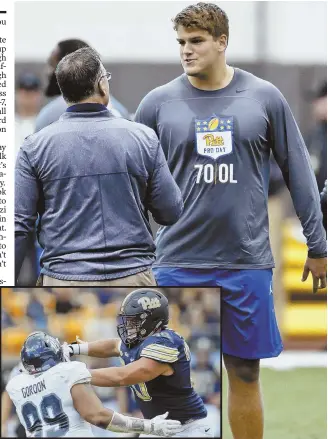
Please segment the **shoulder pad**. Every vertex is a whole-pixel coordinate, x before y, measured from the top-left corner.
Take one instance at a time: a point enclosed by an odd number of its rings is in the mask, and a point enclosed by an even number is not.
[[[147,337],[147,339],[143,341],[140,347],[140,357],[145,357],[153,359],[158,361],[163,362],[173,363],[177,361],[179,356],[179,350],[177,345],[168,337],[166,337],[160,334],[156,334],[156,336]]]
[[[62,363],[58,366],[59,370],[58,371],[64,380],[68,385],[70,389],[74,384],[84,383],[89,383],[91,380],[91,374],[87,368],[85,363],[78,361],[68,362]]]

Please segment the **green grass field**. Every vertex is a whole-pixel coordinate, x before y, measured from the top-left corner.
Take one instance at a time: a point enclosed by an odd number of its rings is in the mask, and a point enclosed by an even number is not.
[[[285,371],[276,371],[262,367],[261,374],[261,379],[264,396],[265,418],[265,426],[264,439],[326,439],[327,435],[327,370],[323,368],[302,368]],[[223,414],[223,439],[232,439],[227,419],[226,388],[226,374],[224,370],[223,375],[223,394],[222,398]]]

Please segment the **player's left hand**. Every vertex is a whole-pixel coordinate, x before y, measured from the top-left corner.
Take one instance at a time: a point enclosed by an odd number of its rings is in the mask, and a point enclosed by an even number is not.
[[[313,293],[316,293],[318,289],[326,288],[327,284],[327,258],[319,258],[315,259],[307,257],[306,264],[305,262],[302,278],[302,282],[306,281],[310,272],[311,272],[313,280]]]
[[[157,435],[160,436],[171,437],[178,433],[182,431],[182,427],[180,421],[174,420],[166,420],[167,415],[168,417],[168,412],[164,413],[166,414],[159,415],[151,419],[151,423],[152,427],[151,434]]]

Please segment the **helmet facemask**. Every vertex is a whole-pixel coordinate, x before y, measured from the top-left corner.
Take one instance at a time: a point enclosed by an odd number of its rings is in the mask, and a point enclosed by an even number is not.
[[[167,325],[169,317],[168,312],[168,302],[166,297],[158,291],[145,288],[130,292],[122,302],[118,316],[117,329],[118,334],[122,342],[129,348],[139,344],[148,337]]]
[[[154,329],[150,331],[146,329],[147,323],[147,318],[151,315],[151,311],[147,310],[135,315],[131,316],[120,313],[118,316],[117,332],[123,343],[129,348],[133,347],[142,341],[148,336],[153,334],[161,325],[163,321],[159,321]]]

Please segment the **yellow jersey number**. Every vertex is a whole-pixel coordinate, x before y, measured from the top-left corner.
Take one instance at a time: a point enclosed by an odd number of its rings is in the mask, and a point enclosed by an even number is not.
[[[149,394],[148,390],[146,386],[146,383],[139,383],[135,385],[130,386],[132,387],[135,394],[138,398],[144,401],[150,401],[153,399],[152,398]],[[122,365],[124,366],[126,364],[121,356],[119,359]],[[122,355],[122,351],[120,354]]]
[[[146,383],[138,383],[140,384],[132,385],[132,387],[136,396],[140,399],[144,401],[148,401],[152,400],[152,397],[149,395],[148,390],[146,386]]]

